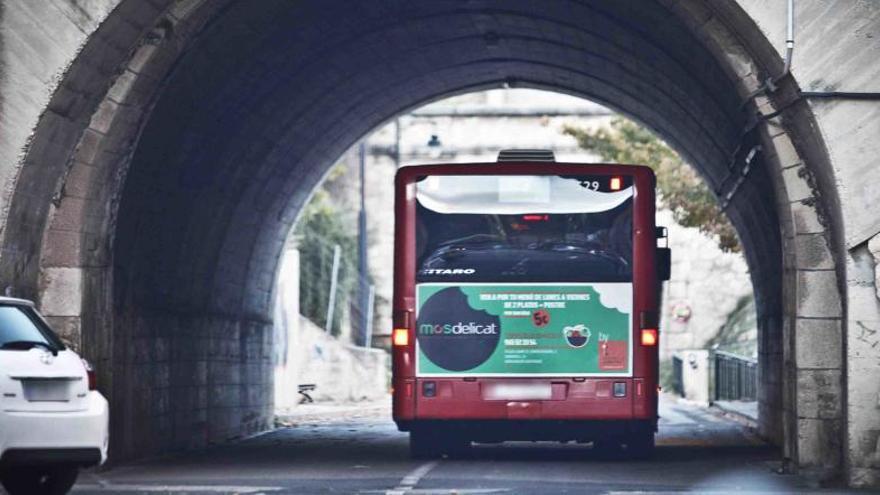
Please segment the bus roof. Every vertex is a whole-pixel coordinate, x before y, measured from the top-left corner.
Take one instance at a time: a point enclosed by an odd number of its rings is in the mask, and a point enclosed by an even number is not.
[[[582,175],[586,174],[648,176],[653,180],[654,172],[650,167],[644,165],[630,164],[587,163],[544,162],[524,161],[522,162],[491,162],[406,165],[398,169],[396,176],[398,180],[412,181],[417,178],[432,175]]]

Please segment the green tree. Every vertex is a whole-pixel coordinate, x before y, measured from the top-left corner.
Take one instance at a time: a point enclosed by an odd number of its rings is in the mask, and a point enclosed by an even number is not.
[[[627,119],[617,117],[612,121],[610,127],[593,130],[567,125],[563,129],[564,133],[574,137],[581,148],[597,153],[603,161],[615,163],[643,164],[651,167],[656,173],[660,204],[671,211],[675,222],[686,227],[695,227],[705,234],[714,238],[724,252],[739,252],[741,248],[734,228],[720,208],[714,195],[691,166],[685,163],[677,153],[647,129]]]
[[[757,326],[754,294],[747,294],[738,300],[736,306],[727,316],[726,320],[714,335],[704,344],[703,348],[715,349],[736,354],[747,357],[753,358],[757,357]]]
[[[335,194],[341,186],[340,182],[345,180],[345,168],[337,165],[304,208],[303,214],[297,223],[294,232],[300,254],[300,313],[321,327],[326,327],[326,315],[330,292],[334,245],[340,246],[341,260],[337,285],[334,315],[331,331],[332,335],[339,335],[348,312],[349,297],[358,285],[357,258],[357,248],[356,225],[344,202],[344,195]]]

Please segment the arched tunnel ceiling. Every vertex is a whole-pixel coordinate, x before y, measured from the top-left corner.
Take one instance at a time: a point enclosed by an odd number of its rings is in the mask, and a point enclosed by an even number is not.
[[[285,236],[303,202],[334,160],[360,137],[400,111],[449,94],[508,84],[544,88],[589,97],[635,118],[659,132],[696,166],[713,189],[724,183],[747,119],[730,75],[677,18],[655,2],[552,2],[504,1],[372,3],[333,1],[314,6],[279,0],[265,0],[256,10],[250,2],[233,3],[220,13],[182,57],[165,82],[165,88],[143,132],[129,172],[119,212],[115,245],[116,301],[143,307],[172,304],[181,312],[200,311],[265,319],[278,255]],[[759,306],[778,307],[780,248],[773,189],[766,169],[758,166],[729,209],[743,241],[753,273],[760,273]]]

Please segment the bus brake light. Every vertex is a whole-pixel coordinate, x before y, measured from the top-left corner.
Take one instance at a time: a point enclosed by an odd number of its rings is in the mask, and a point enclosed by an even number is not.
[[[523,221],[532,221],[530,222],[539,221],[548,221],[549,219],[549,215],[531,214],[527,214],[522,217]]]
[[[642,346],[656,346],[658,339],[658,334],[656,329],[642,329],[640,341]]]
[[[621,189],[622,187],[622,182],[623,184],[622,178],[618,176],[613,176],[615,177],[611,177],[609,186],[612,191],[617,191]]]
[[[408,346],[408,336],[409,334],[408,329],[402,328],[398,328],[393,330],[393,346]]]

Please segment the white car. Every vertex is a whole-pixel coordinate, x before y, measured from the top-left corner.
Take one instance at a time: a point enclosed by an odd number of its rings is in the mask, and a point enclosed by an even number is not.
[[[90,366],[73,351],[66,348],[34,308],[30,301],[0,297],[0,405],[0,481],[10,495],[66,494],[74,484],[80,468],[101,464],[106,460],[109,436],[109,416],[107,400],[96,390],[95,376]]]

